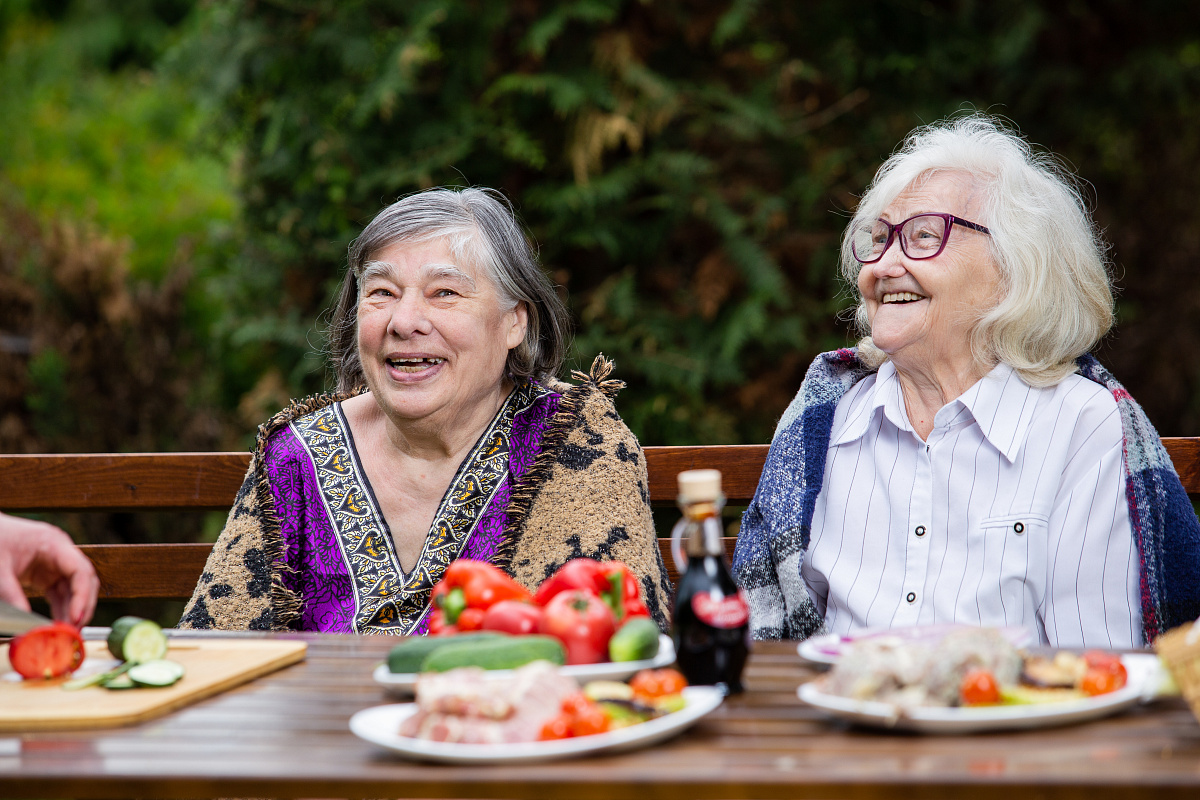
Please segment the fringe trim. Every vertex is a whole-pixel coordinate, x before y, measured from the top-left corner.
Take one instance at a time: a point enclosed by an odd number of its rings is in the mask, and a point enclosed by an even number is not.
[[[283,576],[294,574],[285,561],[281,525],[265,468],[263,455],[270,436],[296,419],[324,407],[356,395],[364,391],[361,387],[354,391],[322,394],[295,401],[259,427],[255,443],[254,464],[257,504],[261,511],[260,521],[265,554],[272,570],[269,604],[272,615],[272,630],[289,630],[298,625],[305,603],[303,596],[283,585]]]
[[[626,385],[623,381],[612,379],[607,379],[614,367],[614,362],[600,353],[595,357],[588,374],[576,370],[572,370],[572,377],[584,384],[589,384],[593,386],[611,400],[615,400],[616,396]]]
[[[608,378],[615,364],[599,353],[594,360],[589,374],[574,370],[571,376],[580,381],[580,385],[570,387],[563,392],[558,409],[543,435],[541,447],[530,468],[519,485],[515,485],[506,512],[506,523],[502,543],[496,553],[494,564],[512,576],[512,559],[523,535],[533,504],[545,483],[551,478],[561,448],[570,434],[577,426],[581,414],[588,401],[597,393],[612,400],[625,385],[622,381]]]

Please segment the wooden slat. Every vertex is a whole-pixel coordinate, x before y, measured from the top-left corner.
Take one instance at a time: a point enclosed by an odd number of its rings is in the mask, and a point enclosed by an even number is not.
[[[245,474],[249,456],[244,453],[215,453],[42,455],[0,455],[0,509],[11,511],[199,511],[228,510]],[[685,447],[646,447],[651,499],[657,505],[672,505],[676,494],[675,475],[684,469],[713,468],[721,470],[728,503],[743,506],[752,498],[768,449],[768,445],[718,445]],[[1194,437],[1162,439],[1188,494],[1200,496],[1200,438]]]
[[[129,511],[133,510],[188,511],[228,510],[244,477],[250,459],[247,453],[227,452],[219,453],[31,455],[0,456],[0,509],[11,511]],[[746,504],[753,495],[767,451],[767,445],[646,447],[651,499],[657,505],[674,504],[677,472],[688,469],[713,468],[723,471],[726,497],[731,504]]]
[[[247,453],[163,453],[156,454],[0,455],[0,509],[14,511],[229,510],[250,461]]]
[[[1162,442],[1172,461],[1186,491],[1196,499],[1195,495],[1200,495],[1200,437],[1163,437]]]
[[[715,445],[679,447],[658,446],[645,448],[649,478],[651,501],[657,504],[673,504],[677,494],[676,476],[682,471],[693,469],[719,469],[722,473],[722,487],[728,503],[738,505],[747,504],[753,497],[769,447],[768,445]]]
[[[80,548],[92,560],[101,583],[100,599],[186,598],[191,596],[213,545],[205,544],[152,544],[84,545]]]
[[[93,562],[101,582],[100,599],[178,599],[190,597],[212,548],[211,544],[126,544],[122,545],[83,545],[81,549]],[[660,539],[659,544],[672,584],[677,584],[678,576],[670,550],[670,539]],[[731,562],[735,537],[724,537],[727,557]]]

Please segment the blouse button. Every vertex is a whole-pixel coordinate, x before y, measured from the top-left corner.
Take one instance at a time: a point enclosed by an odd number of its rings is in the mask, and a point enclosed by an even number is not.
[[[923,537],[926,533],[926,526],[917,526],[914,532],[917,537]]]
[[[915,602],[916,598],[916,594],[913,592],[909,592],[906,597],[907,602],[911,604]]]
[[[1022,522],[1016,522],[1013,527],[1014,532],[1019,535],[1024,533],[1025,528]]]

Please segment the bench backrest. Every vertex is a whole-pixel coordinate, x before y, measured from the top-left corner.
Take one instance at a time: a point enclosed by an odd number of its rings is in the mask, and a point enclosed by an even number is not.
[[[0,510],[15,512],[62,511],[224,511],[230,507],[248,466],[249,456],[244,453],[163,453],[155,454],[0,455]],[[83,548],[96,565],[102,584],[102,599],[184,598],[191,594],[211,548],[210,544],[138,544],[134,545],[87,545]],[[752,497],[769,447],[765,445],[720,445],[716,446],[645,447],[651,502],[658,507],[674,504],[678,471],[712,467],[721,471],[729,505],[746,505]],[[1200,495],[1200,437],[1162,439],[1188,493],[1195,499]],[[664,558],[675,580],[672,560],[662,539]],[[727,551],[732,549],[733,539],[726,539]]]

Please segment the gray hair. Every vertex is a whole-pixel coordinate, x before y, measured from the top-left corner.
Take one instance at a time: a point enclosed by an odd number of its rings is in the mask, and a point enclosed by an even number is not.
[[[459,264],[468,264],[493,281],[502,303],[510,309],[523,302],[529,318],[523,342],[508,352],[506,370],[510,378],[536,380],[554,377],[561,367],[568,347],[569,315],[553,284],[538,266],[536,256],[507,199],[501,193],[485,188],[453,189],[437,188],[406,196],[381,211],[349,246],[347,270],[334,306],[329,331],[330,362],[335,371],[338,391],[350,391],[363,385],[364,377],[357,346],[357,311],[362,276],[376,253],[400,241],[414,244],[443,239]]]
[[[1031,386],[1053,386],[1075,370],[1074,360],[1093,348],[1112,326],[1114,317],[1110,267],[1106,258],[1107,247],[1088,213],[1078,179],[1049,153],[1036,152],[1024,138],[990,116],[974,114],[915,129],[878,170],[842,239],[841,270],[859,303],[854,317],[861,335],[860,352],[867,363],[875,367],[888,357],[871,342],[865,302],[856,288],[861,265],[851,252],[851,231],[866,221],[874,221],[904,189],[939,172],[962,172],[974,179],[984,200],[978,223],[990,228],[989,244],[1001,276],[1001,301],[979,318],[971,334],[972,353],[979,364],[1007,363]]]

